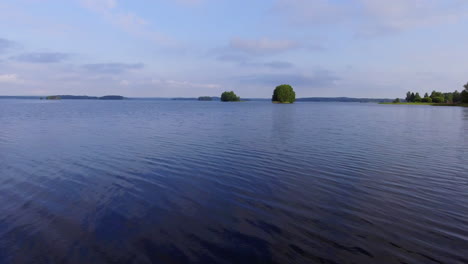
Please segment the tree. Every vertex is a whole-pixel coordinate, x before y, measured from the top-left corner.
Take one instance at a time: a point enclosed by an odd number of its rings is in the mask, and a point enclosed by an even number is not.
[[[445,101],[445,97],[443,93],[439,92],[433,91],[431,94],[432,101],[435,103],[444,103]]]
[[[460,102],[463,103],[468,103],[468,83],[462,87],[466,88],[464,89],[466,90],[463,90],[460,94]]]
[[[411,102],[411,93],[409,90],[406,95],[405,101],[406,100],[407,102]]]
[[[290,85],[284,84],[276,87],[273,94],[272,99],[273,102],[286,103],[292,103],[296,100],[296,96],[294,91],[292,87]]]
[[[424,98],[430,97],[429,96],[427,92],[424,94]]]
[[[453,103],[453,93],[444,93],[444,101],[448,103]]]
[[[466,90],[462,91],[461,96],[461,102],[464,103],[468,103],[468,87]]]
[[[415,95],[413,91],[410,96],[410,102],[414,102],[415,100]]]
[[[239,97],[232,91],[226,91],[222,93],[221,97],[221,101],[226,102],[231,102],[240,101],[240,97]]]
[[[395,103],[400,103],[401,102],[399,98],[397,98],[392,102]]]
[[[430,97],[424,97],[422,100],[422,102],[428,103],[432,103],[432,98]]]
[[[430,96],[431,98],[438,97],[444,97],[443,93],[442,92],[432,91],[431,95]]]
[[[460,91],[459,93],[456,89],[456,91],[454,91],[452,95],[453,101],[453,103],[460,103],[462,98],[461,97]]]
[[[414,102],[421,102],[422,99],[420,95],[418,94],[420,93],[416,93],[414,98]]]

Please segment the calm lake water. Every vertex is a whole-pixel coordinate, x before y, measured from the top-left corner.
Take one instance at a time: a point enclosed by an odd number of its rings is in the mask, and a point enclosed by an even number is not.
[[[0,100],[0,263],[425,263],[468,263],[468,108],[342,103],[298,103],[290,105],[277,105],[265,102],[223,103],[218,102],[168,101]]]

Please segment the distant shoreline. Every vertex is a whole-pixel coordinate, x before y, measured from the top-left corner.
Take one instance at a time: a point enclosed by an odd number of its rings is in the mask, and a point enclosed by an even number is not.
[[[306,97],[302,98],[297,98],[295,102],[348,102],[371,103],[390,103],[394,100],[385,98],[362,98],[340,97]],[[184,101],[204,101],[199,99],[199,97],[122,97],[123,99],[128,100],[145,100]],[[96,100],[100,98],[96,96],[68,96],[65,99],[64,96],[58,96],[62,99],[67,100]],[[38,99],[42,98],[44,99],[48,96],[0,96],[0,99]],[[271,102],[271,98],[241,98],[241,100],[246,101],[267,101]],[[213,96],[211,101],[220,101],[218,97]]]
[[[468,104],[462,104],[464,103],[459,104],[441,103],[432,103],[406,102],[395,103],[391,102],[383,102],[378,104],[393,105],[407,105],[426,106],[453,106],[464,107],[468,107]]]
[[[41,100],[45,99],[46,100],[122,100],[126,99],[125,97],[118,95],[107,95],[99,97],[94,96],[78,95],[79,96],[73,95],[54,95],[50,96],[42,97],[38,98]]]

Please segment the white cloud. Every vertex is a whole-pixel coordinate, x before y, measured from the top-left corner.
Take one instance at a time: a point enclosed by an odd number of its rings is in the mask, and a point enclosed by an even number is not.
[[[2,74],[4,75],[0,75],[0,83],[17,83],[21,81],[19,77],[15,74]]]

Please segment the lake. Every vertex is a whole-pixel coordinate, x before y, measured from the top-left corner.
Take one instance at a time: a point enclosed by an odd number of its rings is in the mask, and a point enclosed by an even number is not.
[[[468,263],[468,108],[370,104],[360,103],[300,103],[280,105],[263,102],[224,103],[218,102],[133,100],[117,101],[73,100],[50,101],[31,100],[0,100],[0,263],[425,263]]]

